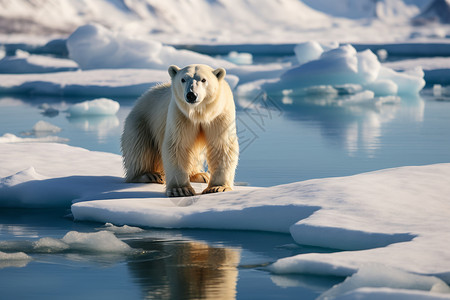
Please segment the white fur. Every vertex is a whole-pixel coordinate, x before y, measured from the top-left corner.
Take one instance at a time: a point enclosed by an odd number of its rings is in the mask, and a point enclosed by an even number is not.
[[[201,172],[205,156],[211,176],[208,187],[204,192],[226,191],[232,188],[237,164],[239,150],[236,133],[235,122],[235,107],[231,89],[224,79],[225,75],[225,70],[221,68],[215,70],[205,65],[191,65],[181,69],[175,66],[170,66],[171,83],[160,85],[151,89],[140,98],[126,120],[121,142],[127,182],[145,182],[150,177],[145,174],[153,174],[157,173],[165,175],[166,183],[166,192],[168,196],[184,196],[194,194],[190,183],[194,175]],[[192,91],[196,96],[196,103],[188,103],[186,95]]]

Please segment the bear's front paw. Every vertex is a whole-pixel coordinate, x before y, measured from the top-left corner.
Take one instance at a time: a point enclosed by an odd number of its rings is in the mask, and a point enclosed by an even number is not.
[[[231,191],[232,189],[231,187],[227,186],[213,186],[205,189],[202,193],[203,194],[213,193],[222,192]]]
[[[171,188],[166,190],[166,195],[169,197],[180,197],[193,196],[195,195],[195,191],[192,187],[188,186],[184,187],[177,187]]]

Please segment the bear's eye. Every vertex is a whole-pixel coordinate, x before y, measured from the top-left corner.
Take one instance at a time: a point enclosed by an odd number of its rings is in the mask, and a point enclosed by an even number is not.
[[[186,80],[183,78],[181,80],[182,83],[185,83]]]
[[[206,81],[206,79],[204,78],[200,81],[203,83],[207,82]]]

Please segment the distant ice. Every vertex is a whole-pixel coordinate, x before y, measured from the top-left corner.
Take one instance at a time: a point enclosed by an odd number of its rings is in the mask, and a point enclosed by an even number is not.
[[[260,79],[253,82],[246,82],[238,87],[238,93],[243,94],[250,94],[261,89],[271,95],[282,95],[287,102],[293,102],[288,97],[317,93],[336,93],[336,97],[344,95],[344,99],[350,97],[346,95],[356,94],[350,98],[356,99],[366,98],[371,95],[372,102],[375,97],[382,97],[408,94],[412,95],[416,94],[425,86],[424,73],[419,67],[401,72],[397,72],[380,64],[376,55],[369,50],[357,52],[353,46],[347,44],[324,51],[321,45],[315,41],[297,45],[295,49],[297,59],[299,64],[286,69],[278,78]],[[353,91],[346,89],[345,93],[341,92],[343,87],[352,87]],[[351,100],[346,102],[355,102]]]
[[[164,45],[160,42],[146,39],[141,39],[130,37],[126,35],[111,31],[98,24],[89,24],[80,27],[68,37],[67,44],[70,58],[74,60],[83,69],[127,68],[144,69],[154,69],[167,70],[168,66],[173,65],[177,65],[181,67],[192,64],[205,64],[215,67],[223,67],[227,68],[235,65],[229,62],[186,50],[177,50],[173,47]]]
[[[69,139],[56,136],[45,136],[33,138],[28,137],[24,138],[20,137],[10,133],[6,133],[2,136],[0,136],[0,144],[7,143],[28,143],[32,142],[36,143],[43,142],[53,142],[64,143],[69,141]]]
[[[318,59],[324,51],[322,47],[318,42],[314,41],[307,41],[309,42],[300,43],[295,46],[294,50],[296,57],[297,60],[299,64],[303,64],[310,61]]]
[[[118,111],[121,105],[116,101],[110,99],[104,98],[100,98],[98,99],[90,100],[75,104],[69,107],[67,111],[71,117],[82,116],[108,115],[115,115]]]
[[[248,65],[252,64],[253,60],[253,57],[251,53],[239,53],[235,51],[231,51],[228,55],[223,57],[226,60],[238,65]]]
[[[9,74],[38,73],[60,72],[77,70],[79,68],[77,64],[73,61],[68,59],[56,58],[48,56],[36,55],[31,55],[28,53],[17,49],[15,56],[6,56],[0,60],[0,73]]]
[[[150,88],[156,85],[170,80],[167,70],[127,69],[101,69],[97,70],[72,71],[40,74],[0,74],[0,94],[17,94],[38,95],[61,96],[96,97],[137,97],[141,95]],[[239,82],[239,77],[228,73],[225,78],[233,90]],[[53,114],[53,110],[43,112]]]
[[[103,97],[114,97],[129,96],[138,97],[151,87],[159,83],[168,81],[170,78],[166,70],[157,70],[132,69],[111,69],[106,72],[103,70],[94,70],[61,72],[41,74],[0,74],[0,93],[7,94],[19,94],[42,95],[58,96]]]

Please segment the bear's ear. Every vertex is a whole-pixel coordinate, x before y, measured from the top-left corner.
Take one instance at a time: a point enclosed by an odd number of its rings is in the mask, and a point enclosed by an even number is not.
[[[226,70],[222,68],[218,68],[214,70],[213,73],[218,79],[219,81],[224,78],[226,74]]]
[[[172,79],[173,78],[177,75],[176,74],[180,71],[180,68],[179,67],[175,65],[171,65],[168,70],[168,72]]]

